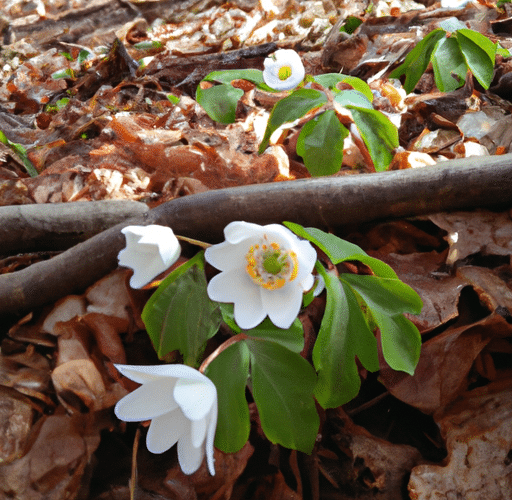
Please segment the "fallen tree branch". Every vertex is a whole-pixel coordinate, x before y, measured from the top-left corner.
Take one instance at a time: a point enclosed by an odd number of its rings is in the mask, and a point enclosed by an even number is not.
[[[24,312],[72,293],[79,293],[117,266],[117,253],[126,245],[120,229],[129,224],[158,224],[171,226],[175,233],[209,242],[221,241],[223,228],[232,220],[242,220],[263,224],[287,220],[321,228],[335,228],[348,224],[446,211],[482,207],[509,208],[512,204],[512,154],[492,157],[474,157],[446,162],[433,167],[356,176],[320,178],[222,189],[179,198],[163,204],[148,212],[113,227],[49,260],[35,264],[23,270],[0,276],[0,314]]]
[[[0,207],[0,255],[9,255],[19,252],[67,249],[131,217],[147,212],[149,208],[143,203],[125,200],[106,200],[102,201],[59,203],[6,206]]]

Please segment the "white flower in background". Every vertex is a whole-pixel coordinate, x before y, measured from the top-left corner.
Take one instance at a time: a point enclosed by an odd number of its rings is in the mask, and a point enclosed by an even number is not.
[[[210,379],[190,366],[175,364],[150,366],[116,365],[117,370],[126,377],[142,385],[119,401],[115,407],[115,416],[124,421],[139,421],[152,420],[147,435],[146,441],[148,450],[153,453],[163,453],[177,443],[178,460],[181,468],[185,474],[191,474],[198,470],[203,460],[206,451],[207,464],[211,475],[215,475],[214,462],[214,439],[217,422],[217,394],[216,387]]]
[[[264,64],[263,79],[266,84],[273,89],[284,91],[293,89],[302,82],[305,76],[305,70],[299,54],[291,49],[280,49],[264,60]]]
[[[127,226],[120,231],[126,236],[126,248],[121,251],[118,255],[119,265],[133,269],[134,273],[129,281],[132,288],[141,288],[153,280],[154,278],[167,269],[178,259],[181,249],[178,241],[171,228],[165,226],[153,225],[146,226]]]
[[[317,257],[316,252],[309,242],[301,240],[287,228],[276,223],[264,226],[240,221],[236,221],[227,225],[224,230],[226,241],[208,248],[205,253],[205,260],[222,272],[210,280],[207,291],[210,298],[215,301],[234,303],[234,315],[236,323],[243,329],[250,329],[262,322],[267,315],[276,326],[285,329],[289,328],[299,313],[304,292],[313,287],[314,279],[312,273]]]

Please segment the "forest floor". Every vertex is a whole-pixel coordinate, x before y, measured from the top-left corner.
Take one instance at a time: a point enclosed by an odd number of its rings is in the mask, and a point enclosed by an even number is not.
[[[296,213],[311,201],[301,193],[311,176],[294,149],[299,129],[291,127],[272,137],[270,148],[260,156],[257,150],[276,96],[256,89],[247,89],[233,124],[216,124],[195,101],[196,87],[209,72],[226,69],[263,68],[263,60],[279,48],[294,48],[301,56],[308,74],[345,73],[367,81],[375,95],[375,105],[399,124],[399,143],[390,170],[432,172],[454,159],[462,175],[481,164],[510,172],[512,89],[510,60],[498,54],[491,89],[485,90],[469,77],[463,88],[439,93],[430,67],[410,95],[387,77],[422,38],[442,21],[454,17],[508,49],[512,48],[509,4],[475,3],[448,6],[401,1],[367,3],[363,1],[221,0],[0,0],[0,130],[8,140],[0,142],[0,303],[0,475],[0,497],[24,500],[225,499],[350,499],[379,500],[457,498],[511,499],[512,495],[512,217],[510,194],[471,202],[471,193],[454,210],[442,202],[443,192],[435,193],[426,210],[412,199],[406,212],[391,212],[382,206],[344,221],[332,230],[390,265],[424,300],[422,314],[409,317],[419,329],[424,343],[414,376],[392,371],[383,361],[378,374],[360,370],[363,383],[358,397],[342,407],[321,411],[322,428],[312,455],[291,451],[266,440],[252,402],[249,442],[236,454],[215,453],[217,474],[211,478],[205,465],[190,477],[181,473],[174,448],[161,455],[150,455],[144,444],[145,427],[117,421],[112,406],[129,391],[112,364],[154,364],[158,362],[139,315],[151,292],[132,290],[127,283],[131,272],[107,262],[100,272],[83,261],[81,283],[73,285],[75,269],[64,268],[50,275],[32,273],[30,283],[48,284],[49,296],[35,290],[26,303],[17,296],[32,265],[51,262],[51,258],[118,223],[186,197],[227,188],[297,182]],[[342,168],[332,179],[379,178],[354,144],[346,142]],[[326,300],[320,296],[300,315],[306,334],[315,337]],[[188,237],[205,237],[204,220],[187,224]],[[340,27],[351,17],[364,21],[353,34],[340,33]],[[408,217],[373,217],[375,210]],[[12,212],[12,208],[36,208],[33,212]],[[270,217],[282,222],[285,215],[277,212]],[[195,216],[208,221],[209,212]]]

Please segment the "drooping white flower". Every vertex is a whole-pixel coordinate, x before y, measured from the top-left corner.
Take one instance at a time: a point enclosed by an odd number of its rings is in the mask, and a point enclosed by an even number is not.
[[[155,225],[150,225],[146,226],[127,226],[120,231],[126,236],[126,248],[119,252],[118,257],[119,265],[131,268],[134,272],[130,280],[130,286],[133,288],[141,288],[147,284],[153,279],[172,265],[178,259],[181,249],[178,241],[171,228],[165,226]]]
[[[291,49],[280,49],[264,60],[264,64],[263,79],[266,84],[273,89],[284,91],[293,89],[303,81],[305,74],[304,66],[298,53]]]
[[[309,242],[301,240],[286,227],[276,224],[262,226],[237,220],[227,225],[224,230],[226,241],[208,248],[205,253],[205,260],[222,272],[211,279],[206,290],[213,301],[234,303],[234,315],[236,323],[243,329],[251,329],[263,321],[266,316],[279,328],[289,328],[299,313],[302,302],[303,293],[311,288],[314,282],[312,271],[317,258],[315,250]]]
[[[214,439],[217,422],[217,394],[216,387],[210,379],[194,368],[184,365],[173,364],[150,366],[115,365],[119,372],[128,378],[142,385],[119,401],[115,407],[115,413],[118,418],[125,421],[139,421],[152,420],[147,435],[146,443],[149,451],[158,454],[170,449],[177,441],[178,460],[181,468],[185,474],[191,474],[198,470],[206,453],[207,465],[211,474],[215,476],[214,459]]]

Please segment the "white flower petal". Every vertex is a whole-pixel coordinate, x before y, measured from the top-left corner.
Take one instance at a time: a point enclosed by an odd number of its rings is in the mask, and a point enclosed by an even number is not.
[[[174,411],[163,415],[152,420],[147,434],[146,443],[147,449],[152,453],[158,454],[166,451],[172,447],[177,442],[185,436],[190,433],[191,425],[190,421],[185,417],[179,408]]]
[[[178,259],[181,249],[178,241],[170,227],[155,225],[147,226],[127,226],[121,230],[126,238],[126,248],[119,252],[118,257],[119,265],[133,269],[134,273],[130,280],[130,285],[134,288],[142,288],[159,274],[166,270]]]
[[[228,271],[235,268],[240,268],[246,266],[245,257],[247,253],[247,249],[242,245],[233,245],[227,241],[207,248],[205,252],[205,259],[209,264],[222,271]]]
[[[168,378],[164,378],[144,384],[134,391],[122,398],[115,406],[115,413],[118,418],[125,421],[140,421],[152,419],[175,409],[178,405],[173,397],[173,392],[176,381]]]
[[[207,424],[208,420],[206,417],[199,420],[195,420],[191,421],[191,441],[193,446],[197,448],[201,446],[205,439],[207,431]]]
[[[228,224],[224,229],[224,234],[227,242],[235,245],[246,239],[254,237],[260,237],[263,233],[263,227],[260,225],[243,221],[235,221]]]
[[[212,278],[208,284],[207,288],[207,292],[210,299],[219,302],[234,302],[239,300],[251,302],[253,300],[258,300],[259,296],[259,287],[257,287],[246,272],[244,268],[239,268],[220,273]]]
[[[205,446],[206,450],[206,455],[208,467],[211,475],[214,476],[215,472],[214,461],[215,463],[214,454],[214,442],[216,429],[217,425],[218,409],[217,403],[212,408],[209,417]]]
[[[266,290],[262,289],[262,295],[263,307],[273,324],[279,328],[288,329],[298,315],[301,307],[303,294],[301,287],[293,284],[289,284],[278,290]]]
[[[193,380],[202,380],[203,375],[197,370],[189,366],[177,364],[149,365],[129,365],[115,364],[116,369],[122,374],[135,382],[142,384],[165,377],[176,378],[187,378]]]
[[[191,435],[187,433],[180,438],[178,442],[178,460],[182,471],[186,474],[192,474],[198,470],[203,460],[205,451],[203,447],[194,447],[191,439]]]
[[[278,90],[292,90],[303,81],[305,74],[305,70],[300,57],[293,49],[282,49],[275,52],[272,56],[268,57],[264,60],[264,64],[263,79],[266,84],[273,89]],[[279,71],[284,67],[288,67],[291,71],[290,76],[284,80],[279,77]]]
[[[203,380],[199,381],[192,381],[184,379],[180,379],[175,386],[173,396],[179,406],[187,418],[192,421],[203,419],[210,411],[213,405],[217,403],[217,393],[216,388],[212,381],[203,375]]]

